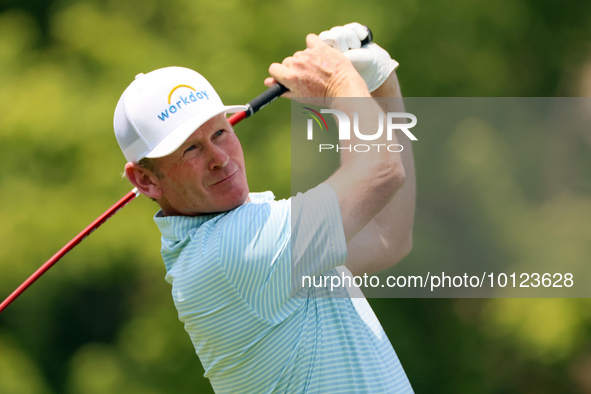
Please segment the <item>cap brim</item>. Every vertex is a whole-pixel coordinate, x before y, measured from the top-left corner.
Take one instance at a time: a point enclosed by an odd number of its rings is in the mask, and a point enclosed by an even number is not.
[[[218,115],[224,113],[233,113],[247,110],[248,106],[241,105],[239,106],[222,106],[219,110],[209,113],[205,116],[200,116],[198,115],[186,121],[175,129],[152,149],[145,157],[150,158],[155,158],[167,156],[177,150],[199,127],[209,120]]]

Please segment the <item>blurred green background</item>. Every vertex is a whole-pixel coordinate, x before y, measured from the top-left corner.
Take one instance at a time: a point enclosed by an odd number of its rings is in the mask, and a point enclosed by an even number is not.
[[[207,77],[227,104],[244,104],[262,91],[269,64],[304,48],[304,35],[356,20],[371,27],[376,41],[402,63],[398,71],[404,96],[591,96],[591,2],[538,0],[458,1],[413,0],[329,1],[294,1],[100,0],[82,1],[0,0],[0,230],[0,299],[4,298],[49,257],[131,188],[122,175],[124,160],[112,132],[112,114],[119,96],[137,73],[172,65],[195,68]],[[73,393],[207,393],[212,391],[173,305],[159,252],[159,233],[152,219],[157,205],[140,197],[76,248],[0,316],[0,394]],[[591,132],[519,135],[520,148],[509,149],[511,160],[500,160],[496,154],[512,140],[489,129],[475,133],[464,130],[430,139],[426,135],[414,145],[418,179],[418,198],[413,251],[402,264],[429,259],[514,259],[553,256],[556,260],[574,258],[591,261],[591,169]],[[591,393],[591,301],[583,299],[370,299],[417,393]],[[279,100],[253,118],[236,127],[244,147],[251,190],[273,190],[278,197],[290,196],[290,108],[288,100]],[[522,242],[513,242],[505,234],[515,231],[499,218],[506,204],[527,206]],[[514,201],[498,201],[487,191],[510,187]]]

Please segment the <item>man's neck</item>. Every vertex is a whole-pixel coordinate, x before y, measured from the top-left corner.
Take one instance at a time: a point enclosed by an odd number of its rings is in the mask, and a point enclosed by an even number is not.
[[[177,211],[174,208],[170,207],[166,204],[161,204],[157,202],[160,206],[161,210],[161,216],[165,217],[168,216],[202,216],[207,215],[218,214],[230,211],[248,203],[251,201],[250,196],[248,196],[246,200],[241,204],[227,211],[215,212],[200,213],[184,214]]]

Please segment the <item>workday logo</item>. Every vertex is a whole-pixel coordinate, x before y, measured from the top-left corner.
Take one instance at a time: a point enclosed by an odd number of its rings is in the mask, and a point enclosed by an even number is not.
[[[353,112],[353,131],[356,138],[365,141],[374,141],[385,142],[382,136],[384,132],[384,127],[386,130],[386,141],[393,141],[393,131],[399,129],[411,140],[415,141],[418,139],[408,130],[417,125],[417,118],[413,114],[397,112],[389,112],[385,114],[381,112],[378,115],[378,130],[372,134],[365,134],[360,131],[359,122],[359,113]],[[314,119],[322,131],[322,125],[318,118],[320,118],[328,131],[328,127],[324,118],[321,113],[327,113],[334,114],[337,120],[339,133],[339,142],[351,140],[351,122],[349,117],[345,112],[334,109],[321,109],[319,113],[311,108],[303,107],[313,112],[311,115],[313,119],[308,119],[307,124],[307,140],[313,140]],[[403,146],[398,144],[372,143],[374,144],[358,144],[346,146],[336,145],[336,151],[344,150],[360,152],[368,152],[374,148],[379,152],[382,147],[391,152],[402,152]],[[335,149],[335,146],[331,144],[319,144],[319,151]],[[410,123],[401,120],[405,119],[410,119]]]
[[[206,90],[197,91],[196,89],[188,85],[181,84],[173,88],[168,95],[168,107],[158,115],[159,120],[166,121],[171,116],[184,109],[188,106],[201,100],[210,100]],[[178,91],[178,96],[174,94]],[[173,101],[173,95],[175,96]]]

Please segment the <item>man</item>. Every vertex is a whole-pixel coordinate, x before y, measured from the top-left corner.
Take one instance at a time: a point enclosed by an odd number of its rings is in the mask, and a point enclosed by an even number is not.
[[[138,76],[122,95],[115,112],[115,131],[128,162],[124,170],[131,183],[162,207],[154,218],[162,233],[162,253],[175,305],[216,393],[412,393],[412,389],[392,347],[365,298],[331,298],[327,289],[305,288],[298,283],[300,275],[326,275],[375,272],[394,264],[410,251],[414,201],[414,178],[409,143],[400,141],[406,148],[403,155],[384,151],[367,156],[343,150],[341,167],[324,184],[288,200],[275,201],[272,193],[249,193],[241,144],[224,114],[243,110],[243,106],[224,106],[212,87],[202,76],[188,69],[171,67]],[[371,96],[400,97],[396,75],[392,72],[397,63],[375,44],[358,50],[364,32],[357,23],[322,33],[323,38],[341,49],[333,49],[315,35],[307,36],[307,49],[270,66],[267,86],[280,82],[290,90],[285,96],[295,98],[316,97],[319,103],[348,113],[359,112],[360,122],[375,122],[375,115],[382,110]],[[363,70],[365,81],[341,50]],[[366,98],[353,104],[347,97]],[[353,135],[351,145],[360,141]]]

